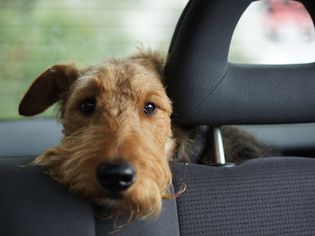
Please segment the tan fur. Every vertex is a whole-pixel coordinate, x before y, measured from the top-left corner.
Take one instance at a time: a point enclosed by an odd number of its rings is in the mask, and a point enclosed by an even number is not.
[[[78,69],[73,65],[57,65],[47,70],[37,78],[25,95],[21,102],[19,110],[22,115],[35,115],[57,101],[61,104],[61,115],[60,120],[63,126],[64,137],[58,146],[47,150],[34,160],[33,164],[47,167],[49,175],[59,182],[68,186],[70,191],[78,194],[89,200],[98,206],[110,209],[110,216],[118,216],[124,214],[142,218],[160,215],[163,196],[169,197],[168,188],[171,182],[171,174],[168,162],[171,158],[174,147],[172,135],[170,115],[172,111],[171,103],[165,92],[161,79],[160,67],[163,63],[162,56],[154,52],[142,52],[124,59],[112,59],[91,67],[83,69]],[[128,161],[134,166],[137,172],[136,182],[124,192],[121,200],[111,199],[104,196],[102,187],[98,183],[95,176],[97,165],[103,161],[114,162],[122,159]],[[87,116],[81,113],[79,107],[83,100],[90,97],[96,97],[96,111],[91,115]],[[158,107],[153,115],[146,115],[143,111],[145,102],[154,102]]]

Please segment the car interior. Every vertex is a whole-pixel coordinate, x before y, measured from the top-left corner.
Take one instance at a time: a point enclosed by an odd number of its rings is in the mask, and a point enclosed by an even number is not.
[[[170,162],[174,181],[170,188],[173,193],[181,190],[184,183],[187,190],[177,198],[164,200],[162,214],[156,219],[138,220],[126,225],[117,231],[113,231],[113,226],[121,224],[122,219],[103,220],[96,217],[93,206],[88,202],[75,196],[44,174],[40,167],[24,167],[46,148],[57,145],[61,137],[61,125],[54,119],[35,118],[0,122],[0,235],[24,236],[55,235],[66,236],[75,235],[237,235],[315,235],[315,229],[315,63],[275,65],[241,64],[228,62],[229,47],[234,30],[242,14],[253,1],[247,0],[230,1],[226,0],[205,1],[201,0],[190,0],[183,11],[177,23],[168,52],[165,74],[167,92],[173,103],[173,119],[176,124],[191,126],[208,126],[214,128],[214,150],[220,150],[212,154],[218,165],[206,165],[198,163],[190,163]],[[281,150],[282,156],[271,156],[252,159],[235,165],[224,162],[224,154],[220,149],[224,146],[220,134],[220,128],[226,125],[237,125],[261,140],[272,144]],[[301,0],[302,3],[314,22],[315,14],[315,2],[311,0]]]

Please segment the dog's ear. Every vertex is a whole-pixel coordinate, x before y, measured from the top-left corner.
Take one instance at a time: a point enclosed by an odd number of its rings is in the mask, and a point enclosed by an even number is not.
[[[25,116],[32,116],[40,113],[56,102],[62,99],[65,95],[74,81],[78,78],[79,74],[79,70],[73,65],[55,65],[45,71],[33,82],[21,101],[19,105],[19,114]]]
[[[166,58],[162,52],[157,51],[140,49],[139,52],[129,58],[136,60],[141,64],[146,67],[157,72],[159,75],[163,76],[164,72],[164,68],[166,60]]]

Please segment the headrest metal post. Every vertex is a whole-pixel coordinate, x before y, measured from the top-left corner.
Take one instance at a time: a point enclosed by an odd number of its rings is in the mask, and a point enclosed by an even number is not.
[[[224,148],[222,136],[220,127],[214,127],[213,131],[214,133],[214,141],[215,159],[215,164],[218,165],[224,165],[226,164],[225,159]]]

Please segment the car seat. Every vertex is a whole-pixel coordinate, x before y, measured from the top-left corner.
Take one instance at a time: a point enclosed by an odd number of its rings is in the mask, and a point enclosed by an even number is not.
[[[313,95],[315,90],[315,64],[264,66],[229,64],[227,60],[229,45],[233,31],[242,13],[251,1],[245,0],[232,1],[226,0],[205,1],[201,0],[190,0],[177,25],[170,48],[165,73],[168,93],[174,104],[174,122],[184,125],[210,125],[216,127],[217,137],[216,145],[220,145],[220,126],[230,124],[261,124],[315,122],[315,100]],[[173,187],[176,192],[185,184],[187,190],[176,199],[163,201],[163,209],[160,217],[152,221],[136,221],[111,235],[277,235],[315,235],[315,159],[302,157],[269,157],[250,160],[238,165],[227,167],[220,155],[217,159],[221,165],[211,166],[188,163],[171,163],[173,174]],[[87,202],[76,197],[42,173],[42,169],[37,167],[27,168],[19,167],[34,158],[34,152],[56,144],[57,139],[42,139],[50,136],[59,137],[60,131],[54,121],[49,121],[40,129],[29,129],[25,127],[38,127],[39,119],[22,123],[18,121],[1,124],[2,137],[10,136],[12,138],[2,140],[0,151],[0,235],[46,236],[93,235],[106,235],[112,232],[115,222],[100,220],[95,217],[93,207]],[[301,1],[314,19],[314,1]],[[24,144],[25,140],[17,138],[21,135],[30,138],[37,149]],[[12,131],[8,126],[14,127]]]

